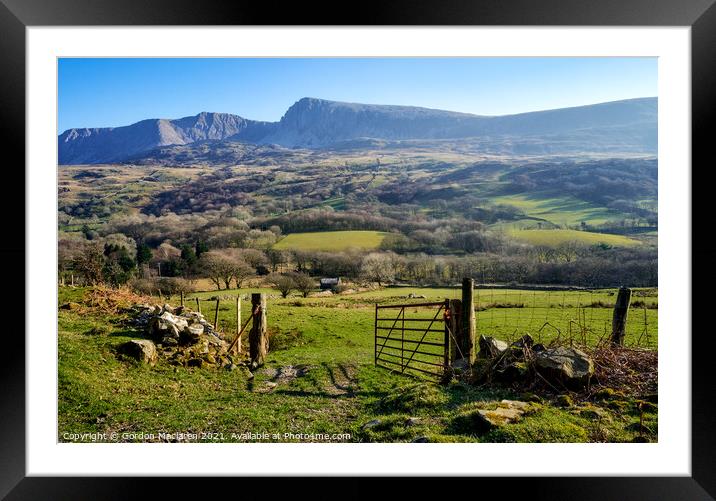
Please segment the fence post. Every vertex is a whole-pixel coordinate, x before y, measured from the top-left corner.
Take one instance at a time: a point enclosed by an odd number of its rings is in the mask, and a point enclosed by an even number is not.
[[[197,310],[200,315],[201,315],[201,312],[200,301],[198,297],[194,298],[196,299]]]
[[[214,325],[214,329],[216,332],[218,325],[218,318],[219,304],[220,300],[217,296],[215,308]]]
[[[450,366],[450,353],[451,355],[450,346],[450,338],[449,331],[450,327],[446,319],[444,327],[445,332],[444,335],[444,351],[443,360],[444,370],[446,374]],[[445,299],[444,309],[446,313],[450,311],[450,299]]]
[[[463,355],[470,365],[474,364],[476,356],[475,354],[476,334],[476,322],[473,297],[474,285],[474,280],[471,278],[464,278],[462,284],[462,345]]]
[[[180,291],[180,306],[183,307],[184,307],[184,292],[182,291]]]
[[[453,335],[450,341],[451,364],[462,358],[463,342],[462,324],[461,320],[462,314],[462,307],[461,300],[457,299],[450,299],[450,329]]]
[[[236,300],[236,308],[237,320],[236,335],[238,339],[237,346],[237,353],[240,354],[241,352],[241,340],[240,336],[242,323],[241,322],[241,294],[238,292]]]
[[[624,287],[620,287],[613,312],[612,330],[611,339],[612,344],[619,345],[623,345],[624,343],[627,319],[631,296],[631,289]]]
[[[252,293],[251,302],[252,300],[252,315],[253,319],[252,328],[249,335],[250,354],[251,364],[253,368],[263,364],[265,358],[268,351],[268,343],[266,319],[266,295],[262,293]]]

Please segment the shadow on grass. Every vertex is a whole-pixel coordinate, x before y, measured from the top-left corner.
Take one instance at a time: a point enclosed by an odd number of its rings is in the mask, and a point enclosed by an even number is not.
[[[334,389],[339,392],[343,392],[344,395],[349,396],[354,393],[357,380],[351,372],[355,372],[355,367],[344,364],[338,364],[338,370],[340,373],[340,378],[337,378],[333,367],[331,367],[327,362],[322,362],[321,365],[325,370],[329,376],[330,382]]]
[[[458,382],[453,382],[446,385],[412,376],[411,381],[385,392],[380,400],[371,403],[371,412],[377,415],[387,415],[396,413],[419,414],[447,414],[465,404],[476,402],[487,402],[516,397],[516,393],[509,388],[496,387],[486,388],[481,388]]]
[[[360,389],[359,380],[356,375],[358,367],[354,365],[341,363],[333,365],[323,361],[319,366],[316,366],[303,377],[296,378],[291,382],[301,386],[300,388],[278,388],[272,393],[290,396],[320,398],[332,399],[377,398],[384,396],[384,392],[379,390]]]

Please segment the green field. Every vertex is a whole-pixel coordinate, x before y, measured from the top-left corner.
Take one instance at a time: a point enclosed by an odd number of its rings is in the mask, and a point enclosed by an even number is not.
[[[306,250],[329,251],[339,251],[352,248],[369,249],[378,248],[387,234],[388,233],[373,231],[328,231],[324,232],[293,233],[287,235],[274,245],[274,249],[291,249]]]
[[[622,218],[623,214],[617,211],[598,206],[582,200],[567,196],[557,196],[541,193],[533,193],[529,194],[519,194],[496,196],[491,198],[492,203],[510,205],[522,210],[527,215],[535,218],[539,218],[559,226],[575,226],[583,222],[592,225],[597,225]]]
[[[357,294],[318,298],[280,297],[273,291],[264,289],[269,295],[267,311],[272,347],[265,366],[250,379],[244,370],[175,367],[160,359],[155,368],[121,360],[114,352],[119,344],[142,335],[126,322],[127,316],[59,310],[59,434],[87,432],[207,432],[223,434],[221,442],[243,441],[230,433],[257,432],[351,434],[338,440],[354,442],[409,442],[421,436],[432,442],[547,442],[632,441],[640,415],[634,400],[627,398],[605,405],[585,401],[564,409],[545,399],[536,413],[486,434],[477,434],[465,424],[465,418],[478,407],[494,406],[499,400],[527,398],[507,388],[474,387],[459,383],[441,386],[374,366],[374,305],[430,301],[459,296],[459,289],[390,288]],[[558,336],[570,336],[577,342],[582,334],[576,325],[588,325],[587,342],[598,342],[612,309],[584,307],[596,302],[613,303],[615,291],[581,292],[542,292],[511,290],[477,290],[476,295],[478,333],[512,340],[526,331],[543,342]],[[223,297],[219,311],[219,325],[230,338],[236,327],[235,295],[258,291],[248,290],[205,292],[190,296],[201,298],[204,315],[213,320],[214,296]],[[657,309],[631,309],[626,344],[657,347]],[[272,371],[288,366],[308,366],[307,375],[267,388]],[[84,289],[61,288],[59,301],[81,301]],[[655,291],[639,291],[634,297],[650,305],[659,302]],[[656,411],[645,413],[645,423],[653,432],[648,439],[656,440]],[[250,301],[242,301],[242,318],[249,316]],[[377,418],[381,425],[365,430],[363,425]],[[408,293],[426,295],[426,299],[404,299]],[[406,426],[408,417],[418,417],[418,425]],[[599,405],[600,421],[593,421],[595,405]],[[645,313],[650,334],[643,335]],[[509,303],[526,307],[503,308]],[[301,441],[283,438],[278,441]]]
[[[534,245],[551,246],[555,246],[572,241],[588,245],[595,245],[601,243],[617,247],[628,247],[640,245],[640,241],[621,235],[562,229],[545,229],[541,230],[533,229],[514,229],[507,232],[517,239],[522,240]]]
[[[536,219],[524,218],[511,221],[505,221],[489,225],[490,228],[508,232],[516,230],[531,229],[555,229],[559,227],[547,221]]]

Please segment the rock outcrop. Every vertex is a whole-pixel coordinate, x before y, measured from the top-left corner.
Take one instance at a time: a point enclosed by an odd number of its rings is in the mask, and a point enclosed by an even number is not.
[[[478,342],[479,346],[479,351],[478,355],[480,358],[489,359],[494,358],[503,353],[510,346],[506,342],[487,336],[481,335]]]
[[[489,337],[481,336],[479,340],[480,350],[477,361],[473,368],[472,378],[473,382],[495,381],[508,383],[519,382],[526,382],[536,377],[540,378],[559,388],[565,387],[574,390],[579,390],[587,385],[594,373],[594,364],[590,356],[575,347],[558,346],[547,348],[540,344],[535,344],[528,333],[517,341],[511,344]]]
[[[130,340],[119,347],[119,352],[140,362],[153,365],[157,362],[158,356],[155,344],[149,340],[141,339],[143,340]]]
[[[524,414],[532,408],[532,404],[526,402],[510,400],[502,400],[495,409],[479,409],[476,416],[483,422],[482,427],[488,429],[501,426],[515,422],[521,419]]]
[[[576,389],[583,387],[587,384],[594,373],[594,365],[592,359],[585,353],[577,348],[565,347],[548,348],[536,353],[535,362],[536,369],[547,379],[562,383],[569,388]]]
[[[167,359],[169,363],[191,367],[216,367],[220,366],[228,368],[235,366],[238,361],[227,352],[228,344],[219,332],[215,331],[210,323],[205,320],[202,314],[191,311],[186,311],[181,307],[173,308],[169,305],[160,306],[144,305],[138,305],[134,308],[137,312],[134,325],[143,329],[148,337],[156,343],[158,353]]]
[[[453,426],[467,433],[472,433],[480,435],[509,424],[518,422],[526,415],[537,411],[541,408],[539,404],[513,400],[503,400],[495,404],[484,404],[490,406],[487,408],[471,408],[464,411],[455,416],[453,420]]]

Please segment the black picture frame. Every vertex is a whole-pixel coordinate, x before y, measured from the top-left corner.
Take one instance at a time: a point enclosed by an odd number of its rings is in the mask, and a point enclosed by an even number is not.
[[[193,25],[414,25],[691,26],[692,55],[692,184],[703,190],[692,194],[692,269],[699,269],[699,283],[709,284],[714,274],[709,264],[716,255],[716,245],[696,230],[707,227],[710,179],[712,174],[710,125],[715,121],[716,97],[716,0],[503,0],[485,1],[449,0],[376,2],[372,0],[351,5],[294,3],[279,7],[269,2],[222,2],[209,0],[0,0],[0,126],[3,157],[16,166],[25,165],[25,29],[32,26]],[[495,487],[512,495],[528,495],[534,499],[714,499],[716,495],[716,435],[714,428],[713,342],[708,328],[701,329],[685,324],[683,334],[692,331],[692,477],[620,477],[488,479],[473,481],[473,485],[485,494]],[[0,365],[0,423],[0,496],[9,499],[123,499],[147,491],[155,479],[25,477],[25,340],[17,333],[4,332]],[[1,250],[5,262],[25,262],[24,220],[15,216],[3,224],[11,238],[3,239]],[[5,186],[13,186],[14,197],[4,196],[5,210],[16,212],[23,202],[24,172],[8,162],[3,170]],[[165,497],[205,488],[190,479],[164,479],[160,487]],[[373,494],[365,479],[352,478],[340,482],[341,498]],[[708,294],[697,294],[696,282],[691,283],[692,312],[708,311]],[[303,479],[290,479],[295,494],[308,486]],[[403,487],[403,495],[425,484],[416,480]],[[241,496],[251,495],[252,484],[241,483]],[[335,497],[328,489],[320,489],[312,497]],[[16,287],[11,292],[16,301],[20,294]],[[228,486],[239,489],[235,483],[225,479]],[[689,175],[689,166],[684,166],[684,175]],[[17,277],[16,283],[24,283],[24,277]],[[218,493],[215,481],[210,491]],[[696,173],[700,182],[693,183]]]

